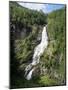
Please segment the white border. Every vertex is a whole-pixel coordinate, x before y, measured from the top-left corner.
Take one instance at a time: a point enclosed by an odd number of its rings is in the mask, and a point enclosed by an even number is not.
[[[9,0],[0,0],[0,90],[8,90],[8,86],[9,82],[8,83],[9,79]],[[66,15],[67,17],[68,13],[68,6],[67,2],[68,4],[68,0],[10,0],[13,1],[23,1],[34,2],[49,3],[55,3],[60,4],[58,3],[63,4],[67,4],[67,14]],[[45,89],[50,90],[48,89],[54,90],[61,89],[62,90],[67,89],[68,85],[68,76],[67,79],[67,86],[49,87],[35,88],[30,88],[27,90],[35,90],[33,89],[38,90],[42,90],[40,89],[44,90]],[[68,31],[67,31],[66,36],[67,36],[66,39],[68,38]],[[68,61],[66,61],[67,62],[66,65],[68,69]],[[68,47],[67,48],[66,51],[67,53],[65,54],[67,54],[68,52]],[[67,42],[66,47],[67,45],[68,46],[68,44],[68,39]],[[68,30],[68,27],[66,27],[66,31],[67,29]],[[68,21],[68,19],[66,16],[67,21]],[[66,57],[68,60],[67,56],[68,55],[66,55]],[[68,71],[66,68],[67,72],[68,74]],[[21,89],[16,89],[19,90]]]

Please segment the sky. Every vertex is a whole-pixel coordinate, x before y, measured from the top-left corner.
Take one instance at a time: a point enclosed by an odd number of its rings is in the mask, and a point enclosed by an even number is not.
[[[66,5],[60,4],[42,4],[34,3],[30,3],[18,2],[20,5],[30,9],[36,10],[40,11],[38,10],[41,10],[45,13],[49,13],[53,11],[61,8],[65,6]]]

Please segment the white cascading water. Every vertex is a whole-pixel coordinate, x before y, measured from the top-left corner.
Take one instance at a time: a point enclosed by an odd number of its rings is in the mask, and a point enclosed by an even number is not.
[[[47,49],[48,43],[48,38],[46,29],[47,25],[43,27],[42,35],[42,39],[39,45],[36,46],[34,50],[33,58],[32,63],[29,64],[25,69],[25,71],[26,79],[29,80],[32,78],[32,74],[35,69],[35,67],[34,66],[38,64],[40,59],[40,57],[43,53],[45,49],[46,47]],[[29,70],[29,74],[28,72]]]

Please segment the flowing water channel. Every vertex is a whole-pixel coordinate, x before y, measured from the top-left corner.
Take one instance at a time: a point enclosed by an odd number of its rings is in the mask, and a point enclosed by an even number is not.
[[[25,75],[27,80],[30,80],[32,78],[32,74],[35,69],[35,66],[39,63],[40,59],[40,57],[43,53],[45,49],[46,47],[47,49],[48,44],[48,40],[47,29],[46,31],[47,27],[46,29],[47,25],[43,27],[42,34],[42,38],[40,44],[35,47],[33,56],[32,61],[33,62],[29,64],[25,69]]]

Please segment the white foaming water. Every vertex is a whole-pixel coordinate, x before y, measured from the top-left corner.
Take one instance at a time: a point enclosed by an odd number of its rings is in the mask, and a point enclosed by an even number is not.
[[[34,68],[31,70],[30,71],[26,77],[27,80],[30,80],[32,76],[32,72],[34,71]]]
[[[34,54],[33,54],[33,60],[32,60],[32,63],[30,63],[26,68],[25,70],[25,76],[27,74],[27,76],[26,77],[27,80],[30,80],[32,78],[32,73],[34,71],[34,68],[32,68],[33,66],[37,65],[39,63],[40,57],[43,53],[46,47],[47,48],[47,45],[48,45],[48,36],[47,36],[46,28],[47,26],[44,26],[43,31],[42,31],[42,39],[39,45],[36,46],[34,50]],[[30,72],[27,74],[28,71]],[[31,68],[32,68],[32,69]],[[30,71],[29,70],[30,70]]]

